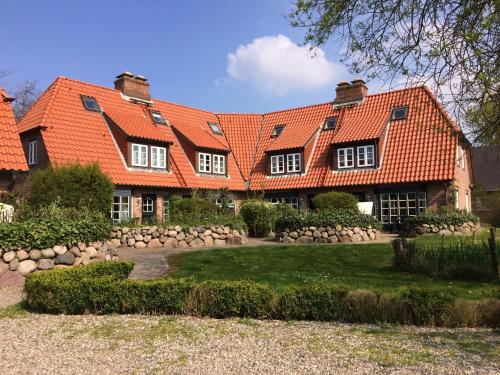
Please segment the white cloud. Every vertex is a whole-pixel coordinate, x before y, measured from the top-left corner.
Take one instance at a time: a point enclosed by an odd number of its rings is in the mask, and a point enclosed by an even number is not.
[[[323,50],[318,48],[311,52],[308,46],[300,46],[294,43],[287,37],[283,35],[267,36],[254,39],[250,44],[239,46],[235,52],[229,54],[227,69],[229,80],[249,83],[265,94],[276,96],[282,96],[290,92],[305,91],[310,91],[333,85],[337,81],[341,80],[347,73],[346,69],[340,64],[331,61],[327,59]],[[218,80],[215,84],[220,85],[225,80]]]

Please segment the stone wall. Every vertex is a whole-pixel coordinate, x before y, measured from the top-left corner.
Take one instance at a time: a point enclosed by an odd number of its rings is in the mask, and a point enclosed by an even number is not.
[[[114,246],[110,241],[103,242],[97,241],[89,244],[81,243],[71,247],[60,245],[45,249],[0,250],[0,276],[8,271],[13,271],[25,276],[30,273],[39,270],[46,270],[54,268],[61,268],[71,266],[86,265],[91,262],[103,260],[110,260],[118,258]]]
[[[477,232],[480,231],[481,227],[479,223],[475,224],[472,222],[466,222],[460,225],[449,225],[443,224],[439,225],[429,224],[423,224],[413,228],[410,228],[405,234],[411,237],[424,234],[456,235],[461,236],[462,235],[468,236],[472,235]]]
[[[185,229],[180,226],[170,226],[166,227],[150,226],[144,226],[132,228],[116,226],[112,228],[111,237],[111,241],[114,246],[123,246],[134,247],[138,249],[145,248],[161,248],[165,247],[174,248],[178,247],[183,248],[190,247],[194,248],[233,245],[239,245],[247,242],[244,230],[232,229],[228,226],[193,227]]]
[[[359,227],[344,227],[337,225],[334,227],[330,226],[317,228],[318,227],[305,227],[298,229],[285,229],[285,231],[278,233],[277,239],[282,242],[287,243],[326,243],[349,242],[358,242],[379,239],[380,235],[380,231],[370,227],[365,228]]]

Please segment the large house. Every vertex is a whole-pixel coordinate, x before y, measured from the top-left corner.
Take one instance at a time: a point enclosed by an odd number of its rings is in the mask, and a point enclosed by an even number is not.
[[[0,193],[12,190],[19,172],[27,171],[28,169],[16,125],[11,105],[13,99],[0,87]]]
[[[117,221],[130,216],[141,218],[154,216],[161,217],[167,210],[166,198],[174,194],[188,194],[193,188],[212,189],[227,188],[233,194],[235,205],[252,192],[264,192],[266,198],[275,203],[284,201],[301,210],[310,207],[311,198],[319,192],[333,190],[351,192],[360,200],[374,202],[374,213],[385,223],[394,223],[402,217],[412,216],[429,208],[455,204],[469,210],[471,185],[470,160],[465,138],[428,88],[422,86],[384,93],[369,95],[366,83],[359,79],[338,84],[334,100],[326,103],[262,114],[239,114],[215,113],[151,98],[148,80],[126,72],[116,77],[113,89],[62,77],[57,78],[18,125],[30,168],[73,162],[87,163],[97,161],[116,185],[112,216]]]

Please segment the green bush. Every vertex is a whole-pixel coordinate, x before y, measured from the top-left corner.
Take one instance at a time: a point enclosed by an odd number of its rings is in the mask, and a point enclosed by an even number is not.
[[[285,216],[280,216],[276,222],[276,228],[278,232],[287,228],[290,229],[295,229],[312,226],[319,227],[334,226],[338,225],[350,227],[366,227],[370,226],[377,229],[381,229],[381,224],[376,217],[362,213],[339,209],[337,210],[324,210],[316,212],[306,211],[295,211]]]
[[[345,286],[322,282],[290,287],[278,293],[266,285],[247,281],[208,281],[200,283],[190,279],[164,279],[148,281],[123,280],[132,268],[132,263],[112,261],[93,264],[83,267],[38,272],[28,275],[25,286],[27,308],[33,311],[56,314],[81,314],[85,313],[106,314],[124,313],[129,314],[186,314],[218,318],[237,317],[265,318],[295,320],[340,321],[363,323],[389,323],[448,326],[480,326],[499,327],[500,300],[493,298],[477,301],[456,300],[448,291],[411,287],[396,296],[368,291],[349,291]]]
[[[314,196],[312,200],[313,207],[318,210],[333,210],[337,209],[350,210],[358,213],[357,201],[356,197],[349,193],[330,191],[332,192],[320,193]]]
[[[241,204],[240,213],[248,227],[250,236],[255,237],[265,237],[274,229],[274,225],[277,217],[277,207],[269,202],[258,199],[253,199],[247,200]]]
[[[292,286],[285,289],[280,296],[277,308],[277,314],[281,319],[290,320],[307,320],[328,321],[343,320],[346,315],[347,302],[346,298],[348,291],[346,287],[328,283],[314,283],[302,286]]]
[[[47,248],[56,245],[72,245],[81,242],[89,242],[108,239],[111,227],[108,219],[103,214],[87,210],[89,209],[60,208],[55,202],[46,207],[42,208],[37,211],[33,211],[26,215],[23,221],[16,221],[12,223],[0,223],[0,249],[33,248]]]
[[[83,166],[78,164],[57,166],[46,169],[37,169],[29,179],[28,188],[29,203],[38,208],[49,205],[54,202],[59,202],[59,204],[65,207],[81,209],[85,207],[91,210],[100,212],[104,215],[108,215],[111,208],[114,186],[109,176],[102,172],[98,164],[92,164]]]
[[[455,299],[453,295],[449,292],[444,290],[435,290],[419,287],[412,287],[404,291],[401,297],[403,302],[408,309],[409,321],[416,325],[442,325],[446,317],[452,309],[453,303]]]
[[[436,212],[427,211],[423,212],[418,215],[414,217],[410,217],[406,219],[403,225],[403,229],[407,231],[412,229],[423,224],[446,225],[450,225],[459,226],[466,222],[472,222],[475,224],[479,222],[479,218],[471,213],[464,210],[449,209]]]

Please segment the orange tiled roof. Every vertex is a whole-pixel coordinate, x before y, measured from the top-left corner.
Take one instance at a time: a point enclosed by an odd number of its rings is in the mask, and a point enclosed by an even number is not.
[[[124,100],[119,91],[61,77],[52,84],[19,125],[21,132],[44,124],[41,132],[52,163],[99,161],[103,170],[110,174],[114,182],[119,185],[180,187],[189,188],[214,188],[227,187],[231,190],[244,190],[248,180],[250,189],[278,190],[355,185],[402,183],[453,179],[458,128],[426,87],[418,87],[367,96],[361,105],[334,109],[332,102],[264,114],[219,114],[158,100],[150,107]],[[170,153],[172,165],[170,173],[133,170],[126,167],[102,114],[85,110],[80,99],[81,94],[95,97],[105,113],[129,136],[171,142]],[[378,169],[357,171],[332,171],[330,165],[332,144],[368,140],[377,139],[383,156]],[[176,135],[184,137],[196,147],[224,152],[228,155],[228,177],[217,177],[198,175]],[[266,153],[303,148],[305,172],[299,175],[278,177],[266,175]],[[408,119],[389,122],[391,108],[408,105]],[[148,113],[149,109],[159,110],[170,126],[155,124]],[[327,117],[337,117],[336,130],[322,131],[322,125]],[[208,126],[209,122],[219,123],[224,134],[216,136]],[[280,137],[270,138],[275,125],[286,125]]]
[[[11,106],[11,99],[4,90],[0,87],[0,170],[19,171],[26,171],[28,168],[20,140]]]

